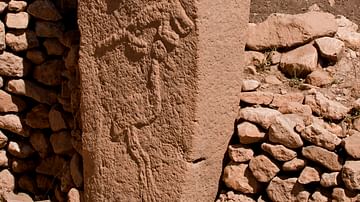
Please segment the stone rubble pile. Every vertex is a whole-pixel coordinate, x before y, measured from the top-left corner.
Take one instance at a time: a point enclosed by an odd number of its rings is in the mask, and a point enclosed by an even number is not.
[[[275,75],[268,75],[264,80],[252,79],[243,80],[240,97],[240,108],[236,122],[236,134],[228,148],[229,163],[223,169],[222,182],[227,186],[221,192],[216,202],[236,202],[271,201],[275,202],[294,201],[326,202],[331,201],[360,201],[360,97],[348,105],[339,102],[330,98],[320,90],[333,82],[330,70],[330,66],[339,62],[348,53],[356,52],[360,47],[360,35],[357,31],[358,26],[342,16],[336,17],[329,13],[315,12],[295,15],[279,14],[272,15],[264,22],[257,24],[250,24],[246,55],[248,62],[254,64],[257,68],[246,67],[255,75],[260,67],[273,65],[289,79],[304,78],[306,83],[295,92],[276,92],[261,90],[262,82],[274,86],[283,84]]]
[[[80,201],[80,195],[83,188],[81,140],[81,130],[77,111],[79,107],[78,72],[77,64],[79,45],[79,34],[76,23],[76,3],[62,3],[67,1],[36,0],[32,1],[23,1],[11,0],[0,2],[0,201],[36,201],[40,200],[63,201]]]

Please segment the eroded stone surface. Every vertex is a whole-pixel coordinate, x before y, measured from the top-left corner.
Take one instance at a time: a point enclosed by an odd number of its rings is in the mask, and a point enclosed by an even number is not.
[[[278,172],[280,172],[280,170],[279,168],[274,162],[264,155],[260,155],[250,160],[249,167],[251,171],[257,180],[257,181],[262,182],[268,182],[274,177],[275,177]]]
[[[298,182],[302,184],[308,184],[314,182],[319,182],[320,180],[320,175],[319,171],[312,167],[306,166],[302,171],[298,179]]]
[[[276,159],[276,160],[281,161],[289,161],[293,159],[297,156],[297,153],[294,151],[289,149],[282,145],[274,145],[266,143],[263,143],[261,146],[262,150],[263,150],[268,153]]]
[[[254,151],[249,147],[242,145],[230,145],[228,148],[228,153],[231,160],[238,163],[246,162],[253,158],[254,155]]]
[[[4,51],[4,52],[0,54],[0,75],[2,76],[17,77],[21,77],[26,75],[27,74],[30,67],[30,64],[29,64],[22,58],[9,52]]]
[[[348,154],[352,157],[356,159],[360,159],[360,147],[359,149],[360,143],[360,134],[356,133],[344,139],[344,147],[347,153]]]
[[[28,13],[36,18],[49,21],[57,21],[63,18],[55,6],[52,1],[48,0],[37,0],[32,3],[29,6],[27,10]]]
[[[267,193],[272,202],[296,201],[307,201],[307,198],[308,200],[310,194],[308,192],[304,191],[304,186],[298,183],[297,182],[297,178],[286,178],[274,177],[276,178],[272,179],[266,190]]]
[[[265,108],[260,107],[258,108],[247,107],[240,110],[239,113],[238,119],[243,120],[241,119],[258,124],[263,127],[263,128],[268,129],[273,122],[275,120],[276,116],[282,114],[278,111],[273,109]]]
[[[342,179],[347,188],[351,190],[360,190],[360,161],[346,161],[344,165],[341,173]]]
[[[230,164],[225,167],[223,176],[222,178],[226,185],[226,186],[242,193],[248,194],[252,194],[257,193],[260,189],[260,185],[250,170],[247,164],[237,164],[233,163],[235,164]]]
[[[340,160],[337,154],[333,152],[331,152],[323,148],[315,146],[306,146],[308,147],[303,147],[302,151],[302,155],[310,160],[314,161],[314,162],[318,163],[326,168],[331,171],[340,171],[342,168],[342,166],[340,162],[339,163]]]
[[[250,144],[254,143],[259,142],[264,139],[265,135],[265,133],[260,131],[257,126],[251,123],[247,122],[243,122],[237,126],[237,130],[240,141],[240,143],[245,144]]]
[[[322,57],[323,57],[335,62],[339,60],[343,55],[345,50],[345,43],[340,40],[334,38],[328,37],[324,37],[315,40],[315,44],[316,44]]]

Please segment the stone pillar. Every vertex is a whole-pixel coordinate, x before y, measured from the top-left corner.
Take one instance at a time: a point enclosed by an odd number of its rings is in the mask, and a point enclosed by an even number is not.
[[[222,169],[222,163],[229,140],[232,135],[239,100],[240,84],[243,65],[243,56],[249,11],[249,0],[129,0],[123,1],[101,0],[80,0],[78,17],[81,32],[80,69],[82,94],[81,103],[81,114],[83,126],[83,148],[85,191],[85,202],[112,201],[143,201],[147,202],[162,201],[204,202],[215,200]]]

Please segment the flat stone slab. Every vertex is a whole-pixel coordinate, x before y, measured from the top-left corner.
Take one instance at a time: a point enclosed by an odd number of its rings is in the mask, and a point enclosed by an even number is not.
[[[82,88],[81,110],[83,123],[84,201],[214,201],[218,190],[218,184],[222,170],[222,161],[231,135],[238,105],[238,96],[243,64],[243,52],[246,35],[250,1],[201,0],[196,2],[188,0],[128,1],[98,4],[95,0],[80,0],[78,13],[81,36],[80,58],[79,62]]]

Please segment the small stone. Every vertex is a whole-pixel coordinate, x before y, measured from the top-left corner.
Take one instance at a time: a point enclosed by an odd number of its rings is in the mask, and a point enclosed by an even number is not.
[[[27,2],[26,1],[12,0],[8,3],[8,10],[14,12],[18,12],[23,11],[25,10],[27,6]]]
[[[44,158],[48,156],[48,155],[51,151],[51,145],[49,139],[42,131],[38,130],[34,132],[31,135],[29,140],[34,149],[36,150],[41,158]]]
[[[287,114],[285,115],[280,115],[275,117],[275,119],[269,129],[269,138],[270,142],[277,143],[281,144],[289,148],[293,149],[298,148],[303,146],[303,142],[299,134],[293,130],[297,127],[301,128],[305,128],[304,120],[301,116],[294,114]]]
[[[12,77],[21,77],[26,76],[27,73],[30,68],[30,64],[27,61],[20,57],[11,53],[5,51],[0,54],[0,74],[1,76]]]
[[[54,153],[64,155],[73,153],[74,150],[70,140],[71,138],[71,136],[69,132],[67,131],[60,131],[62,132],[54,133],[50,136],[50,142],[52,146]]]
[[[5,37],[6,41],[6,45],[11,48],[14,52],[18,52],[27,50],[39,46],[39,42],[34,31],[30,31],[14,30],[16,31],[11,31],[7,32]]]
[[[8,157],[7,159],[6,151],[4,150],[0,150],[0,167],[8,167]]]
[[[38,65],[42,63],[46,60],[46,55],[42,51],[35,49],[31,49],[33,50],[28,50],[26,53],[26,58],[27,58],[33,63]]]
[[[23,175],[21,176],[20,176],[18,180],[17,180],[19,188],[28,192],[32,193],[36,193],[36,188],[37,190],[35,180],[31,177],[27,175]],[[33,202],[32,199],[31,202]]]
[[[305,82],[314,86],[321,87],[331,84],[333,81],[333,79],[327,71],[319,70],[315,70],[317,71],[314,71],[307,76]]]
[[[262,65],[265,61],[265,59],[266,59],[264,54],[260,52],[254,51],[245,51],[245,64],[248,65],[252,65],[257,67]]]
[[[273,102],[272,100],[271,106],[278,107],[284,106],[288,105],[289,102],[296,102],[302,104],[304,100],[304,96],[303,93],[286,93],[285,95],[275,94],[274,97]]]
[[[32,198],[27,194],[25,193],[20,193],[16,194],[12,192],[7,192],[9,193],[5,193],[3,197],[6,202],[33,202]]]
[[[5,170],[0,171],[0,197],[6,192],[13,192],[15,187],[15,179],[13,175],[12,175],[8,169],[3,169]]]
[[[9,5],[5,2],[0,2],[0,14],[3,14],[5,10],[8,6]]]
[[[314,113],[325,118],[333,120],[340,120],[346,117],[350,109],[347,107],[338,102],[328,99],[322,94],[316,91],[314,95],[307,95],[305,98],[305,104],[309,105]]]
[[[27,113],[25,121],[27,125],[31,127],[31,128],[40,129],[45,129],[50,127],[48,113],[49,115],[49,109],[46,105],[40,104],[36,106],[31,110],[31,111]]]
[[[43,46],[46,48],[48,56],[49,55],[53,55],[62,56],[64,54],[65,48],[59,41],[58,39],[54,38],[48,38],[43,42]]]
[[[7,13],[5,20],[5,23],[8,28],[21,29],[25,29],[28,27],[29,21],[29,14],[25,12],[20,12],[18,13]]]
[[[273,122],[276,116],[282,114],[278,111],[273,109],[259,107],[257,108],[247,107],[240,110],[238,119],[241,120],[245,120],[254,123],[258,124],[264,128],[264,129],[268,129]]]
[[[33,160],[25,159],[13,159],[11,163],[11,167],[13,172],[16,173],[25,173],[34,172],[36,168],[37,164],[38,163]]]
[[[293,159],[296,158],[297,154],[295,151],[289,149],[282,145],[274,145],[266,143],[263,143],[261,146],[262,150],[268,153],[277,160],[280,161],[288,161]]]
[[[274,177],[275,177],[280,170],[279,168],[274,162],[264,155],[260,155],[250,160],[249,167],[257,181],[262,182],[268,182]]]
[[[280,85],[283,83],[274,75],[268,75],[270,76],[266,76],[264,80],[265,80],[265,83],[275,85]]]
[[[360,190],[360,161],[346,161],[344,165],[341,173],[342,179],[346,187],[351,190]]]
[[[83,171],[82,164],[82,160],[81,156],[77,153],[75,153],[72,157],[70,163],[70,172],[74,183],[76,187],[81,188],[83,184],[83,174],[82,169]]]
[[[280,65],[280,69],[283,73],[292,78],[304,78],[309,74],[317,69],[318,58],[318,54],[316,49],[313,45],[309,44],[308,45],[302,46],[283,54],[281,58]]]
[[[339,187],[335,187],[333,190],[331,197],[332,195],[332,202],[352,202],[352,196],[351,198],[352,193],[349,193],[349,191]],[[356,202],[359,200],[353,200]]]
[[[42,87],[37,84],[27,80],[19,79],[10,80],[7,84],[6,89],[9,92],[19,95],[23,95],[31,98],[41,103],[48,104],[55,104],[57,101],[57,97],[56,93],[52,90],[46,89]]]
[[[26,107],[26,103],[21,99],[15,96],[13,96],[2,90],[0,90],[0,112],[8,113],[11,112],[19,112],[23,111]]]
[[[309,202],[328,202],[330,201],[329,197],[325,195],[321,192],[319,191],[315,191],[311,196],[309,200]]]
[[[240,95],[240,101],[243,102],[250,104],[257,105],[268,105],[272,102],[274,97],[273,93],[267,92],[242,92]]]
[[[314,146],[306,146],[308,147],[303,147],[302,151],[302,155],[306,158],[319,164],[331,171],[340,171],[342,168],[342,166],[338,156],[336,153],[332,152],[320,147]]]
[[[59,22],[53,22],[41,21],[37,21],[35,25],[35,31],[37,36],[39,37],[56,38],[61,37],[64,31],[64,25]]]
[[[321,186],[326,187],[333,187],[339,185],[340,179],[340,173],[338,172],[334,172],[330,173],[324,173],[321,175],[321,179],[320,182]]]
[[[301,184],[297,183],[297,178],[284,178],[276,177],[271,180],[271,181],[266,190],[267,193],[271,201],[275,202],[296,201],[307,201],[310,195],[304,188]]]
[[[345,50],[345,43],[335,38],[327,37],[323,37],[315,40],[315,44],[318,48],[321,56],[333,62],[338,62],[336,61],[340,60],[343,55]]]
[[[4,148],[7,144],[8,140],[7,136],[0,130],[0,149]]]
[[[294,172],[299,171],[303,169],[305,167],[306,163],[303,159],[293,158],[295,159],[293,159],[289,161],[284,163],[282,167],[282,170],[288,172]]]
[[[300,175],[298,179],[298,182],[301,184],[308,184],[314,182],[319,182],[320,180],[320,175],[318,171],[315,168],[307,166],[307,167],[304,168]]]
[[[49,0],[37,0],[35,1],[29,5],[28,10],[27,8],[28,13],[36,18],[49,21],[57,21],[62,19],[62,17],[61,15],[53,3]]]
[[[312,115],[312,111],[310,106],[301,104],[297,102],[288,102],[288,105],[283,105],[278,108],[278,111],[282,113],[283,114],[296,114],[301,115],[308,116]]]
[[[0,116],[0,129],[2,129],[7,130],[11,132],[25,137],[26,135],[25,131],[23,127],[23,125],[20,119],[17,115],[7,114],[9,115],[6,115]]]
[[[23,142],[16,142],[10,141],[8,145],[7,151],[12,155],[19,158],[27,158],[31,156],[35,153],[35,151],[30,144]]]
[[[339,138],[334,134],[330,132],[320,125],[315,123],[311,125],[306,127],[305,130],[301,133],[301,137],[305,140],[306,140],[316,145],[332,151],[341,143],[341,139]]]
[[[67,195],[68,197],[68,202],[78,202],[82,201],[80,199],[80,192],[75,188],[71,188]]]
[[[355,159],[360,159],[360,147],[359,149],[360,143],[360,134],[354,134],[348,137],[343,140],[344,142],[344,147],[348,155]]]
[[[259,81],[255,80],[243,80],[242,83],[242,91],[244,92],[253,91],[260,87],[260,83],[261,84]]]
[[[264,139],[265,135],[265,133],[261,132],[260,131],[257,127],[257,126],[251,123],[247,122],[243,122],[237,126],[237,130],[240,141],[240,143],[245,144],[250,144],[262,141]]]
[[[228,153],[231,160],[237,163],[240,163],[247,162],[252,159],[254,155],[254,151],[250,148],[242,145],[229,145],[228,149]]]
[[[41,160],[40,164],[37,166],[36,171],[38,173],[51,176],[57,176],[63,169],[66,163],[66,160],[58,155],[54,155],[47,158]]]
[[[65,69],[64,62],[61,60],[55,59],[57,60],[50,60],[45,62],[40,65],[36,66],[33,73],[33,77],[39,82],[43,84],[52,86],[61,85],[62,79],[61,74],[64,69]]]
[[[59,108],[60,107],[53,106],[55,107],[52,107],[49,113],[49,117],[50,127],[51,128],[53,132],[56,132],[65,129],[67,129],[67,126],[63,117],[63,114]]]
[[[222,179],[226,185],[228,187],[239,192],[247,194],[252,194],[257,193],[260,189],[260,184],[258,183],[246,164],[243,164],[231,163],[225,167]]]
[[[5,24],[4,26],[3,22],[0,21],[0,51],[4,51],[6,47],[6,39]],[[0,2],[0,6],[1,8],[1,3],[2,3],[4,2]]]

